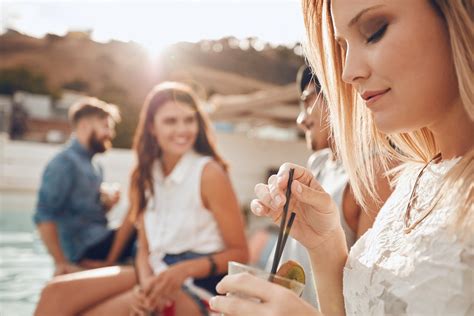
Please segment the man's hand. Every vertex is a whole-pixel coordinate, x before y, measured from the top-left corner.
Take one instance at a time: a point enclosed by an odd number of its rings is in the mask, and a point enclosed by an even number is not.
[[[113,183],[102,183],[100,190],[100,196],[102,204],[106,212],[110,210],[119,202],[121,194],[120,189],[118,185]]]
[[[56,263],[55,266],[54,276],[56,276],[80,271],[84,270],[82,268],[78,266],[68,262],[64,262],[60,263]]]

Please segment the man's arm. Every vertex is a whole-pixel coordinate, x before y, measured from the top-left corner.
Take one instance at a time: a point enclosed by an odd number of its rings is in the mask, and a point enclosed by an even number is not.
[[[61,214],[65,207],[65,204],[72,188],[74,173],[74,167],[72,162],[63,155],[58,155],[48,164],[43,174],[40,188],[38,194],[38,200],[35,213],[33,219],[40,233],[40,235],[46,247],[53,258],[56,266],[55,275],[76,271],[78,268],[71,264],[65,256],[58,237],[57,222],[65,214]]]
[[[74,272],[80,270],[80,268],[70,263],[66,258],[61,248],[57,232],[57,228],[54,222],[45,221],[38,224],[38,229],[42,240],[51,256],[52,256],[55,263],[55,270],[54,275],[57,275]]]

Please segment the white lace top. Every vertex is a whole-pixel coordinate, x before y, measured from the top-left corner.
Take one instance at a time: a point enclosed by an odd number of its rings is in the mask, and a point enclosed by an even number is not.
[[[474,238],[472,233],[467,238],[461,239],[454,230],[452,221],[453,209],[449,207],[449,201],[438,203],[431,213],[408,234],[404,233],[404,219],[406,207],[417,176],[423,166],[417,165],[406,171],[401,175],[396,189],[381,210],[373,226],[352,248],[344,272],[344,293],[347,315],[474,315]],[[459,159],[455,159],[428,166],[421,177],[416,191],[418,196],[416,204],[411,213],[411,222],[420,215],[420,211],[429,207],[438,189],[436,185],[438,181]]]

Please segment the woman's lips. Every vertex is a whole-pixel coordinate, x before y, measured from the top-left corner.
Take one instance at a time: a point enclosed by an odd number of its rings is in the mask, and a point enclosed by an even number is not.
[[[365,100],[366,105],[369,107],[371,106],[387,93],[389,90],[390,92],[390,88],[388,88],[388,89],[376,91],[367,91],[362,94],[361,93],[361,97]]]

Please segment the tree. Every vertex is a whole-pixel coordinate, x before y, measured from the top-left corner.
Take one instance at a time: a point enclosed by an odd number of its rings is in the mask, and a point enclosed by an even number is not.
[[[116,104],[120,109],[122,120],[120,124],[118,124],[116,131],[116,136],[113,142],[114,147],[131,149],[134,131],[138,120],[138,114],[135,107],[131,105],[126,90],[112,82],[106,82],[98,96],[100,99],[110,103]]]
[[[90,87],[88,83],[88,82],[85,81],[81,79],[73,79],[75,80],[63,84],[62,88],[65,89],[81,92],[89,92]]]
[[[21,67],[4,69],[0,70],[0,94],[12,95],[18,90],[29,91],[27,92],[42,94],[52,94],[48,88],[46,79],[44,75],[40,73],[34,72],[23,66],[19,66]]]

